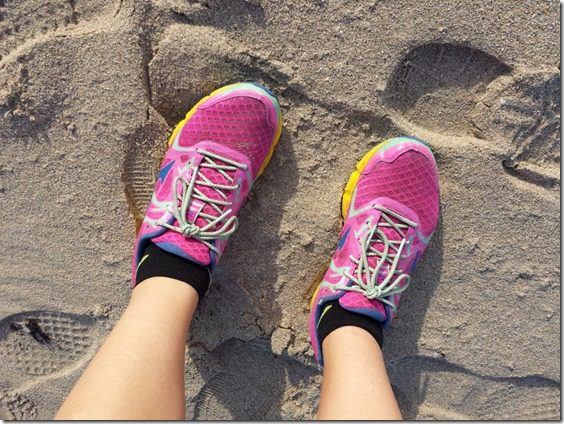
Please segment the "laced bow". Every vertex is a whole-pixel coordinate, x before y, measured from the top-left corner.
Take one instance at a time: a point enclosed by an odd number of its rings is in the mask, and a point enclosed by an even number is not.
[[[239,184],[233,184],[235,179],[227,173],[240,169],[247,170],[247,165],[226,158],[200,148],[195,151],[204,157],[199,165],[193,166],[193,171],[189,180],[180,175],[175,177],[172,184],[172,198],[177,200],[167,209],[179,224],[175,226],[163,221],[156,223],[167,229],[178,233],[188,238],[193,238],[201,242],[213,251],[219,253],[218,249],[208,241],[220,238],[224,239],[229,237],[237,228],[239,219],[235,216],[229,216],[232,212],[232,202],[228,201],[227,191],[239,190]],[[201,168],[209,168],[217,170],[230,184],[215,184],[201,172]],[[200,200],[202,204],[190,222],[188,219],[188,211],[193,200]],[[199,187],[208,187],[212,189],[220,196],[218,200],[205,195]],[[206,205],[211,206],[218,215],[213,215],[202,211]],[[203,218],[207,223],[201,227],[196,224],[197,218]],[[177,190],[180,183],[181,192]],[[221,160],[222,164],[215,162]]]
[[[402,292],[408,287],[411,277],[397,268],[399,261],[407,256],[401,254],[407,242],[406,238],[408,229],[417,227],[416,223],[385,207],[376,205],[373,207],[381,212],[381,218],[386,222],[379,222],[363,235],[359,241],[361,245],[361,254],[358,260],[351,255],[350,259],[357,265],[355,276],[345,271],[344,275],[352,281],[354,285],[339,287],[345,291],[362,293],[367,299],[377,299],[396,310],[396,304],[385,298]],[[392,228],[401,236],[401,240],[390,240],[380,228]],[[378,277],[385,263],[389,266],[386,276],[382,282],[378,285]],[[377,257],[375,268],[369,265],[369,257]],[[384,246],[382,251],[377,250],[372,244],[380,243]],[[395,218],[399,223],[392,221],[391,217]],[[404,285],[400,286],[401,281],[405,281]]]

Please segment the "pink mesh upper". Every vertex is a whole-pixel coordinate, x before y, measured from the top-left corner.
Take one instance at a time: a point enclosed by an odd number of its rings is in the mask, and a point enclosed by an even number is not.
[[[388,325],[394,317],[394,307],[398,306],[401,293],[370,297],[367,277],[372,277],[379,263],[376,284],[382,285],[386,276],[390,276],[389,284],[396,284],[404,288],[408,280],[399,274],[409,274],[425,250],[429,238],[438,223],[439,205],[439,189],[437,168],[431,151],[420,141],[406,137],[388,140],[373,153],[358,179],[352,198],[354,202],[349,208],[339,242],[329,267],[312,302],[309,327],[312,344],[317,359],[321,364],[323,360],[317,330],[323,305],[336,297],[343,308],[372,318]],[[370,273],[359,263],[365,243],[370,238],[370,246],[383,255],[373,256],[371,249],[366,249]],[[397,252],[392,247],[398,248],[403,243],[401,254],[397,261],[396,274],[390,275],[392,263]],[[380,231],[384,234],[388,242],[387,261],[379,258],[387,253]],[[388,218],[396,227],[388,226]],[[346,284],[350,287],[360,291],[349,291]],[[394,214],[404,219],[399,219]]]
[[[259,99],[248,96],[234,96],[205,107],[200,107],[183,128],[179,141],[181,146],[189,146],[203,140],[218,142],[243,154],[249,158],[251,163],[253,176],[256,177],[271,147],[276,128],[276,117],[271,117],[272,111]]]
[[[359,207],[379,197],[388,197],[403,204],[415,212],[419,219],[422,233],[428,235],[432,232],[436,225],[438,218],[439,194],[437,176],[434,164],[429,161],[425,155],[415,150],[410,150],[403,153],[391,162],[379,161],[367,174],[363,174],[359,180],[355,207]]]
[[[210,261],[210,253],[208,247],[196,240],[190,238],[186,238],[179,234],[171,231],[168,231],[152,240],[156,244],[165,243],[176,245],[199,263],[207,265]],[[208,215],[219,216],[219,213],[209,204],[197,199],[193,199],[188,212],[188,216],[191,222],[198,211],[203,207],[202,211]],[[236,184],[237,182],[231,182],[220,173],[215,170],[208,168],[201,168],[200,172],[213,183],[229,186]],[[216,190],[196,183],[195,187],[201,191],[209,198],[219,200],[226,200]],[[233,205],[230,207],[220,206],[222,213],[229,208],[233,209],[235,214],[238,212],[241,205]],[[200,217],[195,222],[200,227],[204,227],[209,222]],[[236,171],[228,171],[225,173],[234,179],[236,175]],[[219,164],[225,164],[219,160],[214,161]],[[178,225],[178,221],[174,220],[173,225]],[[201,180],[198,176],[196,182]],[[219,223],[215,228],[221,227]]]
[[[364,295],[354,292],[348,292],[342,296],[339,300],[341,306],[347,309],[374,309],[380,314],[384,317],[387,316],[383,305],[381,302],[367,299]]]
[[[202,211],[214,217],[227,213],[226,219],[237,215],[244,203],[253,183],[264,164],[267,156],[273,145],[281,118],[276,99],[264,90],[248,84],[242,84],[213,94],[202,102],[183,125],[166,154],[155,187],[154,196],[148,208],[137,239],[133,260],[133,281],[135,282],[136,267],[145,244],[150,240],[163,249],[205,265],[214,266],[227,244],[227,236],[208,240],[215,247],[215,252],[195,237],[185,235],[162,226],[157,220],[167,219],[167,224],[179,228],[180,223],[164,210],[175,202],[171,184],[179,174],[188,182],[196,165],[205,163],[206,152],[216,156],[209,159],[216,165],[233,166],[233,162],[241,165],[235,170],[223,170],[228,174],[229,179],[216,169],[201,167],[194,187],[201,191],[205,197],[225,201],[229,205],[218,205],[222,210],[218,211],[204,201],[191,196],[187,220],[193,222],[195,215],[203,207]],[[219,192],[203,183],[206,178],[213,184],[234,187],[230,188],[218,188]],[[195,225],[201,229],[208,225],[208,221],[200,216]],[[207,229],[212,232],[222,229],[223,221]],[[176,193],[180,194],[181,189],[177,187]]]

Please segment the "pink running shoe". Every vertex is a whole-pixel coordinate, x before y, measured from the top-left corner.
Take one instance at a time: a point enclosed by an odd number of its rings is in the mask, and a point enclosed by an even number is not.
[[[414,138],[400,137],[385,141],[374,148],[358,163],[346,186],[342,200],[342,214],[344,222],[339,241],[329,267],[312,298],[310,318],[310,335],[316,359],[321,366],[323,359],[317,332],[317,327],[322,316],[324,303],[337,299],[341,307],[352,312],[365,315],[388,325],[394,318],[401,294],[408,286],[411,272],[424,251],[437,225],[439,213],[439,188],[437,167],[432,152],[425,144]]]
[[[238,83],[221,88],[202,100],[188,112],[185,119],[178,124],[169,140],[169,147],[162,164],[151,200],[137,237],[133,258],[133,285],[135,285],[137,267],[142,261],[141,257],[149,241],[166,251],[213,270],[226,246],[229,237],[238,227],[238,213],[245,202],[253,183],[266,167],[282,132],[282,121],[279,103],[272,93],[255,83]]]

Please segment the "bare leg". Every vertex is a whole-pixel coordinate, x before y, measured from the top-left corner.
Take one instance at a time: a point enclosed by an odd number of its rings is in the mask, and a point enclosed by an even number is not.
[[[130,303],[123,315],[101,348],[78,381],[57,414],[56,419],[122,420],[129,419],[147,420],[152,419],[185,419],[184,372],[184,357],[187,332],[198,301],[197,292],[189,285],[171,278],[155,277],[146,280],[133,290]]]
[[[383,355],[377,342],[368,332],[358,327],[350,326],[343,326],[332,332],[324,339],[322,347],[324,358],[324,372],[318,418],[324,420],[384,420],[403,419],[391,387],[385,367]]]

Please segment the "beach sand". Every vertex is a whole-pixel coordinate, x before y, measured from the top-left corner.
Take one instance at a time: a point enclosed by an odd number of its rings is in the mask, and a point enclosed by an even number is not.
[[[326,265],[338,238],[340,197],[347,178],[365,152],[383,139],[405,133],[427,140],[436,154],[441,182],[441,221],[402,301],[397,318],[386,332],[384,351],[393,385],[405,418],[476,419],[556,419],[560,418],[560,312],[559,217],[560,109],[559,4],[555,1],[516,1],[293,0],[0,0],[0,419],[50,419],[124,309],[130,295],[130,261],[135,233],[134,217],[144,212],[167,137],[196,100],[225,84],[243,80],[255,80],[273,88],[281,103],[286,128],[271,163],[255,186],[206,297],[202,301],[187,342],[186,367],[187,419],[312,419],[316,413],[321,376],[314,363],[307,333],[308,299],[311,284]],[[36,325],[49,341],[37,337]]]

